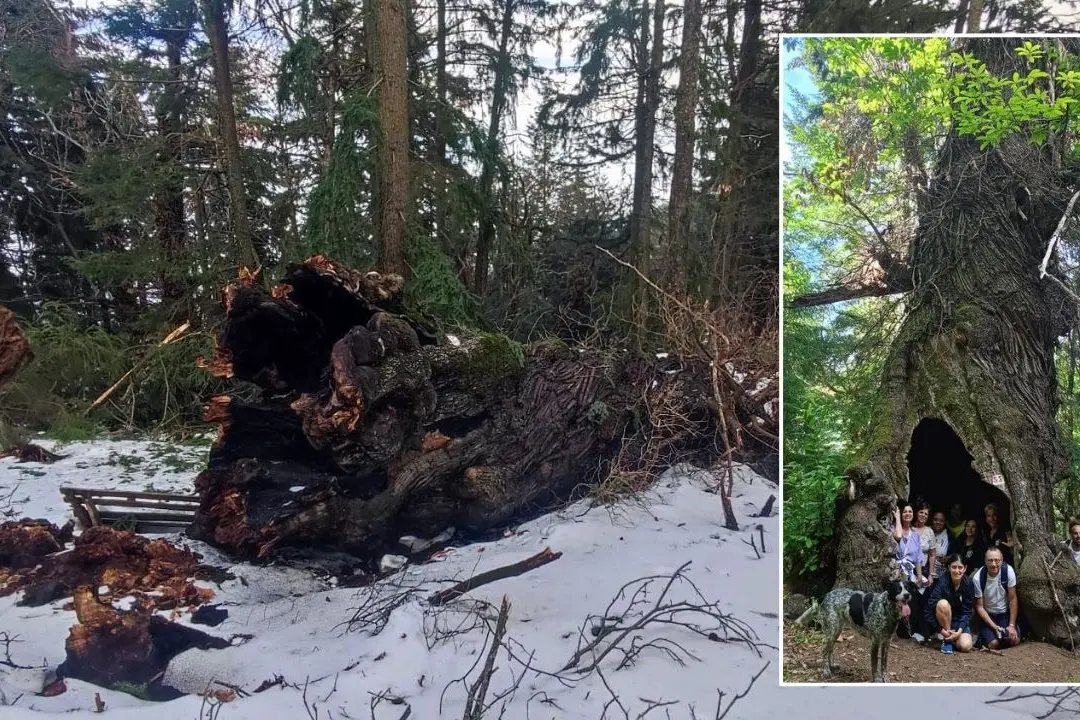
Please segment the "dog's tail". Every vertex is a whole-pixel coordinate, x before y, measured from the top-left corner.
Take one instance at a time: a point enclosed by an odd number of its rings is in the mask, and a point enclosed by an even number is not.
[[[796,623],[802,625],[808,625],[810,620],[817,620],[819,605],[816,599],[811,601],[811,605],[799,618],[795,620]]]

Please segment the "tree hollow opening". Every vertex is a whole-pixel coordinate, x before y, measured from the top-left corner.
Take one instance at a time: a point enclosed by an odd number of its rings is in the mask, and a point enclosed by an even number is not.
[[[923,418],[912,432],[912,442],[908,457],[910,501],[921,497],[931,504],[932,512],[943,511],[947,517],[954,502],[963,505],[963,518],[977,520],[982,531],[986,528],[983,509],[989,503],[996,504],[1001,525],[1011,529],[1011,504],[1005,493],[983,478],[972,466],[973,457],[967,450],[962,440],[946,422],[935,418]]]

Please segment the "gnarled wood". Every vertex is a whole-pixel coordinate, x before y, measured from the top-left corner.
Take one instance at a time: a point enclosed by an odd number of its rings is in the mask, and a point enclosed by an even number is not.
[[[214,398],[205,416],[223,429],[196,484],[202,499],[193,534],[242,554],[265,555],[282,546],[332,546],[369,558],[394,548],[401,535],[433,536],[452,526],[467,533],[484,531],[563,504],[603,473],[620,450],[626,469],[658,473],[677,460],[711,459],[718,448],[716,413],[711,409],[707,367],[689,366],[676,373],[658,373],[649,360],[621,351],[577,351],[554,339],[524,347],[498,335],[475,335],[439,345],[415,323],[389,310],[390,299],[343,281],[345,270],[319,271],[310,262],[290,272],[284,281],[292,291],[278,298],[254,284],[235,283],[225,291],[229,316],[221,335],[219,354],[229,356],[235,376],[266,389],[259,399]],[[681,419],[669,427],[652,427],[645,400],[675,407]]]

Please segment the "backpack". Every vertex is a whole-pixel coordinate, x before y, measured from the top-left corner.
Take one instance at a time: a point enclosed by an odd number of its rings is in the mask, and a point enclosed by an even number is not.
[[[1009,565],[1003,561],[1001,572],[1002,586],[1005,593],[1006,612],[1010,611],[1009,603],[1008,588],[1009,573],[1011,569]],[[985,589],[988,578],[987,568],[983,565],[977,572],[979,576],[979,581],[980,593],[985,593]],[[1015,578],[1015,573],[1012,577]]]

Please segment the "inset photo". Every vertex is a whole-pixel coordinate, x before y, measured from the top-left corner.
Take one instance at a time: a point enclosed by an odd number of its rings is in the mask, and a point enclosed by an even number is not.
[[[1070,36],[784,37],[782,58],[783,416],[783,683],[1072,683],[1080,678],[1080,471],[1080,206],[1080,38]]]

